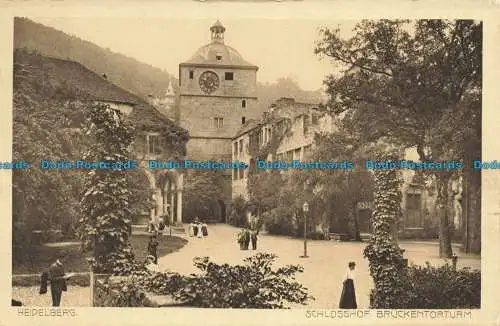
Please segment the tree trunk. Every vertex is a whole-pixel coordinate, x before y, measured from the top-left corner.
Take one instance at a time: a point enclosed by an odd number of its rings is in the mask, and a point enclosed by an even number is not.
[[[355,241],[361,242],[362,241],[361,239],[359,227],[359,221],[358,212],[355,206],[350,212],[351,217],[354,222],[354,235]],[[355,212],[353,215],[353,211]]]
[[[451,258],[452,255],[451,236],[449,221],[449,214],[447,205],[448,201],[448,186],[449,176],[442,173],[437,175],[437,190],[436,211],[439,218],[439,258]]]
[[[463,194],[462,203],[464,223],[463,238],[462,242],[464,251],[467,253],[472,253],[481,254],[481,171],[467,171],[464,174],[463,186],[464,190]]]

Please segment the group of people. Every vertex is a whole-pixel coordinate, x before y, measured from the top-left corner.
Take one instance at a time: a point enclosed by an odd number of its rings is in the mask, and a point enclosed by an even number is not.
[[[202,221],[198,218],[197,218],[191,223],[190,224],[189,231],[189,235],[192,237],[196,237],[200,238],[208,236],[208,226],[206,223]]]
[[[250,241],[252,244],[252,250],[256,250],[257,248],[257,242],[258,230],[253,230],[246,228],[242,228],[239,234],[238,235],[238,242],[240,246],[240,250],[247,250],[249,249]]]
[[[147,228],[147,232],[150,233],[163,233],[166,229],[166,228],[169,223],[169,215],[167,214],[160,218],[158,225],[151,219],[148,223]]]

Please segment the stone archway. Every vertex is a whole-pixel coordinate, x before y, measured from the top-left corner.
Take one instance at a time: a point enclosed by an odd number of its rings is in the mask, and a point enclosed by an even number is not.
[[[217,202],[219,206],[220,211],[219,209],[220,214],[217,222],[222,223],[226,223],[227,221],[227,209],[225,204],[222,200],[218,199]]]

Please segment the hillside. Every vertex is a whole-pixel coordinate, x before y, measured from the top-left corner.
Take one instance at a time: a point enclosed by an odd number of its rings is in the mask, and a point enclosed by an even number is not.
[[[172,78],[176,90],[179,81],[167,72],[163,70],[118,53],[100,47],[92,43],[24,18],[15,18],[14,27],[14,48],[24,48],[37,51],[42,55],[80,62],[81,64],[99,74],[106,73],[108,79],[120,87],[146,99],[149,94],[160,95],[164,90]],[[281,78],[274,83],[270,84],[259,83],[257,94],[259,98],[259,113],[263,112],[272,102],[281,97],[292,97],[302,102],[321,102],[321,93],[302,90],[295,82],[288,78]]]
[[[104,49],[92,43],[64,33],[53,28],[42,25],[25,18],[15,18],[14,25],[14,48],[25,48],[31,50],[35,50],[41,54],[47,56],[80,62],[81,64],[99,74],[106,73],[108,79],[120,87],[146,99],[148,94],[156,94],[164,90],[171,78],[167,72],[118,53],[115,53],[108,49]],[[177,85],[176,79],[173,86]]]

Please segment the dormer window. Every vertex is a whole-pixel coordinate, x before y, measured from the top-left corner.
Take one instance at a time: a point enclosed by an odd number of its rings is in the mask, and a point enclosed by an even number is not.
[[[225,75],[225,80],[233,80],[234,78],[234,73],[232,72],[226,72]]]
[[[194,71],[190,70],[192,71],[189,71],[189,79],[193,79],[194,77]]]
[[[222,56],[220,55],[216,55],[216,59],[217,61],[221,61],[222,60]]]

